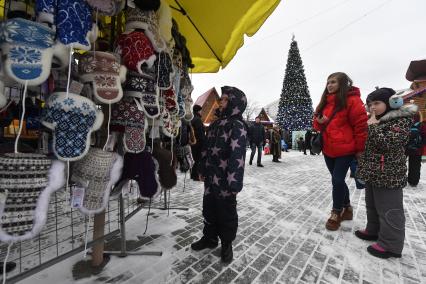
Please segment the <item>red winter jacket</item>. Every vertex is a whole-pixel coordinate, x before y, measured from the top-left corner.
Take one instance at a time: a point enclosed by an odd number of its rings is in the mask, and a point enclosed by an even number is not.
[[[347,107],[341,111],[337,112],[328,125],[323,135],[323,151],[324,155],[334,158],[353,154],[364,151],[368,128],[367,121],[368,119],[365,107],[360,97],[360,92],[358,88],[354,87],[347,93]],[[323,110],[322,114],[329,118],[331,117],[335,107],[335,94],[327,94],[327,104]],[[322,131],[322,125],[317,122],[314,117],[313,127],[318,131]]]

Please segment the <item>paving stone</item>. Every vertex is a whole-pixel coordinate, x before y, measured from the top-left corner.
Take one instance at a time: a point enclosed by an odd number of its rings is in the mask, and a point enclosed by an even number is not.
[[[238,275],[235,271],[229,268],[227,268],[224,272],[219,275],[212,283],[214,284],[218,284],[229,283]]]
[[[299,251],[295,256],[291,262],[291,264],[300,269],[304,269],[303,268],[308,260],[309,259],[309,255],[301,251]]]
[[[295,283],[297,279],[301,272],[301,270],[297,269],[297,268],[289,265],[283,273],[280,280],[285,283]]]
[[[257,282],[265,284],[272,283],[275,281],[279,274],[276,270],[271,267],[268,267],[260,276],[258,281]]]
[[[297,250],[298,246],[298,245],[292,242],[288,243],[284,248],[284,252],[289,255],[291,256],[294,255]]]
[[[276,256],[276,257],[273,261],[271,265],[279,270],[283,270],[285,266],[286,266],[290,259],[290,256],[289,256],[285,254],[281,253]]]
[[[129,271],[126,271],[118,275],[113,278],[112,278],[105,282],[109,284],[110,284],[126,282],[125,281],[133,277],[134,275],[133,273]]]
[[[211,282],[218,274],[217,272],[210,268],[207,268],[207,269],[197,276],[191,281],[191,283],[196,284],[206,284]]]
[[[272,258],[266,255],[267,254],[263,254],[254,260],[254,261],[251,265],[251,267],[255,268],[258,272],[262,271],[265,266],[270,262]]]
[[[266,248],[264,252],[270,256],[273,257],[281,250],[282,246],[282,245],[276,243],[272,243],[271,245]]]
[[[304,270],[301,278],[302,280],[308,283],[316,283],[318,279],[320,272],[320,270],[319,269],[314,267],[315,266],[308,265],[307,266]]]
[[[179,260],[175,261],[173,268],[174,271],[179,274],[181,272],[186,269],[186,268],[191,266],[191,265],[197,261],[197,258],[194,257],[190,255],[186,258],[182,260]]]
[[[259,273],[259,272],[249,267],[242,273],[243,274],[236,279],[235,279],[234,283],[243,284],[251,283],[257,276]]]
[[[213,256],[212,254],[208,254],[199,261],[195,263],[192,267],[195,271],[201,272],[202,271],[206,268],[212,264],[217,261],[217,257]]]

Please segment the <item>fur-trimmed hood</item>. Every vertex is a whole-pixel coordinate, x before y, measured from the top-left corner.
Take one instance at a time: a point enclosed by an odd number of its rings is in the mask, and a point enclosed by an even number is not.
[[[398,109],[389,111],[389,112],[379,119],[380,123],[386,122],[397,118],[414,116],[415,114],[418,110],[418,106],[414,104],[406,104],[408,105],[404,105]]]

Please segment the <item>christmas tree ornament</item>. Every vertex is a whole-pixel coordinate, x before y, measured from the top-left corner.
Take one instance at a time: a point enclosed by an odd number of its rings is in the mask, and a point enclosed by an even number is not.
[[[24,153],[9,153],[0,155],[0,213],[1,218],[0,229],[0,241],[5,242],[15,242],[27,240],[34,238],[40,233],[46,222],[50,196],[64,185],[65,181],[65,163],[58,161],[52,161],[45,156],[40,154]]]
[[[127,67],[120,65],[120,61],[117,55],[109,52],[102,52],[98,51],[94,52],[91,51],[79,56],[78,71],[80,80],[84,83],[90,82],[93,88],[93,93],[97,101],[107,104],[113,104],[121,100],[123,96],[123,92],[121,84],[126,80]]]
[[[63,92],[56,92],[49,97],[46,103],[46,107],[42,119],[42,124],[53,131],[53,150],[58,159],[65,161],[75,161],[80,159],[89,152],[90,144],[90,136],[92,132],[97,130],[101,127],[104,117],[102,111],[98,109],[92,101],[84,97],[75,94]]]

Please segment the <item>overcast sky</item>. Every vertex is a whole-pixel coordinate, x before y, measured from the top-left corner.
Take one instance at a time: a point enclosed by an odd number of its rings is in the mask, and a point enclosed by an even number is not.
[[[292,35],[294,33],[299,47],[311,96],[315,107],[324,89],[327,76],[331,73],[338,71],[346,72],[354,80],[354,85],[360,87],[363,99],[377,86],[384,86],[399,89],[408,88],[410,84],[404,77],[410,60],[426,59],[426,24],[425,20],[426,0],[282,0],[278,7],[254,36],[245,38],[245,43],[228,66],[217,73],[209,74],[192,74],[194,89],[192,96],[195,102],[197,97],[213,86],[220,92],[220,86],[227,85],[237,86],[245,92],[250,101],[256,101],[261,107],[279,98]]]

